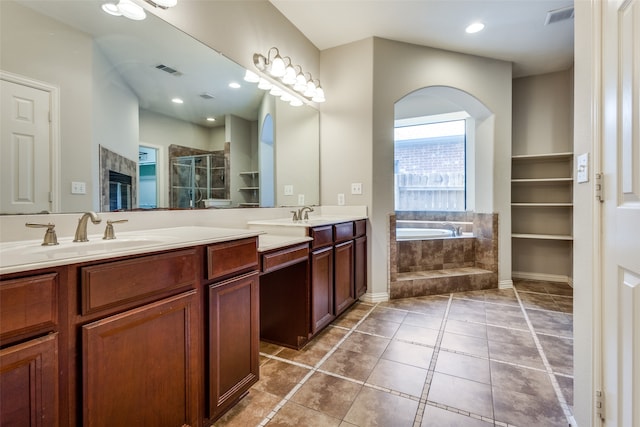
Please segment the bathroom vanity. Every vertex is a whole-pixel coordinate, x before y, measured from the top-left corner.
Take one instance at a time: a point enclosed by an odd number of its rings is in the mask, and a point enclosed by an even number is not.
[[[299,349],[366,291],[366,222],[362,219],[322,219],[286,226],[279,235],[263,226],[240,229],[189,226],[117,233],[117,239],[106,242],[95,236],[85,243],[71,243],[71,237],[60,239],[60,246],[40,246],[41,241],[4,242],[0,247],[0,370],[1,392],[0,419],[10,425],[96,426],[111,425],[205,426],[212,423],[241,399],[259,378],[259,339]]]
[[[173,239],[170,244],[98,255],[91,260],[77,262],[82,256],[47,267],[21,270],[2,275],[0,285],[0,316],[2,403],[0,418],[9,425],[138,425],[197,426],[206,425],[238,401],[259,378],[258,233],[247,230],[227,230],[204,227],[183,227],[191,239]],[[50,251],[64,250],[62,245]]]

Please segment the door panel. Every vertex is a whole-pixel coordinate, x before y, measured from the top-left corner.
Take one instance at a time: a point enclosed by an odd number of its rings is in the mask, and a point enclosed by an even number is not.
[[[2,163],[0,175],[1,180],[0,213],[15,213],[51,211],[50,195],[51,187],[50,164],[51,164],[49,115],[50,111],[50,96],[48,92],[8,81],[1,80],[1,146],[0,156]]]
[[[640,0],[608,0],[603,6],[602,56],[603,70],[602,128],[603,132],[602,149],[605,185],[603,217],[603,268],[602,299],[603,303],[602,368],[605,408],[601,415],[606,426],[640,426],[640,41]]]

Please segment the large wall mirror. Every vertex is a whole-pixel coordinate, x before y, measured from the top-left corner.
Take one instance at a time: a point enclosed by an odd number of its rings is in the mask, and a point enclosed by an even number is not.
[[[92,210],[265,206],[269,207],[319,203],[319,113],[312,106],[292,107],[243,80],[245,69],[149,12],[141,22],[109,15],[101,10],[101,2],[92,0],[3,0],[0,4],[0,70],[2,74],[2,172],[1,213],[74,212]]]

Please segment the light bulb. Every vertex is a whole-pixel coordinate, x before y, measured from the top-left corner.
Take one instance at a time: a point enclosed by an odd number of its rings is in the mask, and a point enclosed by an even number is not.
[[[177,0],[153,0],[154,3],[159,6],[167,8],[176,6],[177,2]]]
[[[264,90],[270,90],[272,86],[272,85],[270,82],[263,78],[260,78],[258,85],[258,88]]]
[[[293,66],[289,65],[286,69],[285,73],[281,80],[282,80],[282,82],[288,85],[292,85],[296,83],[297,79],[296,78],[296,72]]]
[[[316,102],[321,103],[326,101],[325,97],[324,92],[321,86],[318,86],[316,89],[315,95],[313,96],[312,101]]]
[[[314,82],[313,81],[309,81],[303,94],[307,97],[311,97],[315,96],[316,91],[316,87]]]
[[[307,81],[303,74],[299,73],[296,77],[296,81],[294,85],[294,90],[301,92],[305,91],[307,86]]]
[[[146,18],[146,14],[143,8],[134,3],[130,0],[120,0],[117,6],[122,15],[129,19],[136,20],[142,20]]]
[[[259,82],[260,79],[258,75],[249,70],[246,70],[244,78],[244,80],[248,82],[255,83]]]
[[[111,15],[116,16],[122,16],[122,14],[119,9],[117,5],[113,3],[106,3],[101,6],[101,7],[103,11]]]
[[[277,53],[271,64],[269,71],[270,74],[275,77],[280,77],[284,76],[285,72],[285,65],[284,60],[280,57]]]

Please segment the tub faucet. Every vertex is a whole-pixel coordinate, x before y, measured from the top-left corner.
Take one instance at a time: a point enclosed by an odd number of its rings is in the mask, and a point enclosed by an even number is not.
[[[101,222],[101,218],[93,211],[90,211],[83,214],[79,220],[75,235],[73,242],[88,242],[87,235],[87,223],[90,218],[93,224],[98,224]]]
[[[459,226],[457,227],[451,223],[447,222],[443,223],[442,224],[443,228],[447,229],[452,231],[452,235],[455,237],[456,236],[460,236],[461,234],[461,227]]]
[[[298,219],[301,220],[307,220],[309,219],[308,214],[309,212],[313,212],[314,210],[312,207],[308,206],[304,206],[298,210]],[[303,214],[304,212],[304,216],[303,218]]]

